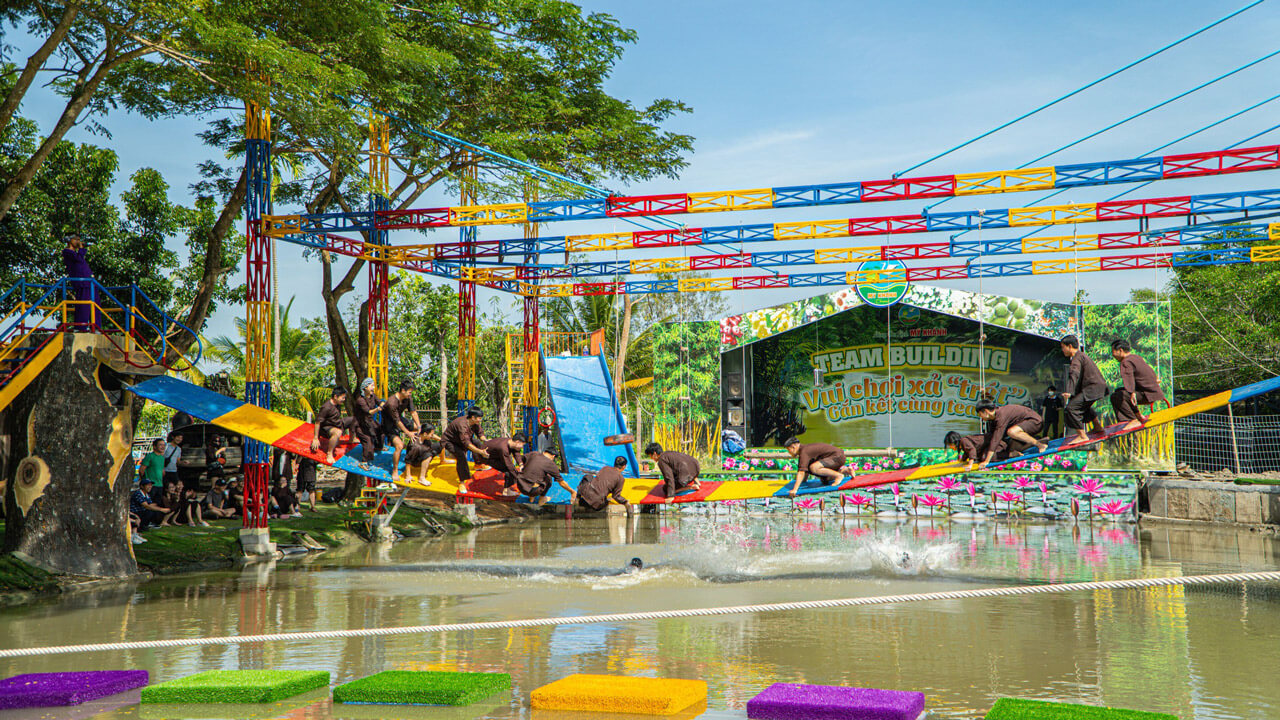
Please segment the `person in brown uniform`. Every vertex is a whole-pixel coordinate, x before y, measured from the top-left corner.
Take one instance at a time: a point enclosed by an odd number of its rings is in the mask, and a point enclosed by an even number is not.
[[[700,466],[696,459],[686,454],[675,451],[665,451],[658,442],[650,442],[645,449],[645,455],[656,463],[664,482],[665,504],[671,504],[679,491],[687,488],[695,491],[700,489]]]
[[[478,458],[488,458],[488,452],[480,443],[484,436],[479,424],[483,416],[483,411],[474,406],[467,409],[465,413],[449,422],[442,436],[444,447],[450,456],[454,458],[460,485],[464,486],[471,476],[470,466],[466,457],[469,450]]]
[[[412,393],[415,387],[413,381],[405,380],[400,383],[399,389],[382,402],[382,434],[389,438],[394,449],[391,467],[391,474],[393,478],[399,477],[399,458],[406,448],[402,435],[412,439],[418,432],[419,426],[416,422],[416,411],[412,402]],[[404,476],[405,481],[409,479],[409,470],[406,465]],[[410,418],[408,425],[405,421],[406,417]]]
[[[1028,407],[1020,405],[1011,405],[999,406],[992,400],[979,400],[976,406],[977,416],[987,423],[987,430],[979,454],[978,469],[983,469],[1000,453],[1006,450],[1006,437],[1009,438],[1008,457],[1034,444],[1040,451],[1047,449],[1047,444],[1034,436],[1042,428],[1042,419],[1039,413]],[[966,466],[966,471],[974,469],[974,464],[971,460]]]
[[[416,470],[418,484],[425,487],[432,484],[426,478],[429,462],[443,451],[439,436],[434,427],[424,427],[415,435],[411,435],[410,440],[406,453],[406,474],[411,477]]]
[[[354,418],[342,415],[342,405],[346,402],[347,390],[339,385],[332,390],[331,398],[322,405],[315,419],[313,438],[310,447],[311,451],[317,452],[323,442],[326,456],[325,462],[331,465],[335,462],[334,451],[343,432],[352,432],[354,428]]]
[[[593,475],[585,475],[576,492],[576,500],[578,505],[586,510],[597,511],[604,509],[612,498],[615,503],[623,505],[630,515],[633,509],[631,505],[622,495],[625,484],[623,469],[627,467],[628,462],[626,457],[617,455],[612,466],[603,468]]]
[[[981,450],[986,440],[986,434],[963,435],[955,431],[949,431],[944,438],[944,445],[947,449],[957,452],[956,461],[965,461],[971,464],[980,461]]]
[[[355,400],[354,414],[355,422],[355,432],[361,444],[363,462],[368,463],[374,459],[381,446],[379,440],[378,423],[376,415],[382,408],[382,403],[374,393],[374,378],[365,378],[361,383],[359,396]]]
[[[813,443],[803,444],[794,436],[785,441],[784,446],[789,454],[798,459],[796,478],[788,494],[792,497],[796,495],[801,482],[809,475],[817,476],[824,485],[831,485],[843,480],[846,457],[844,451],[832,445],[824,443]]]
[[[1092,406],[1092,404],[1106,395],[1107,385],[1095,363],[1080,349],[1079,339],[1073,335],[1067,335],[1060,340],[1061,353],[1070,360],[1065,387],[1061,395],[1064,402],[1065,424],[1068,430],[1075,430],[1076,434],[1074,441],[1088,441],[1087,425],[1096,431],[1102,431],[1102,426]]]
[[[495,438],[482,441],[480,445],[485,451],[483,463],[493,469],[503,472],[503,494],[510,496],[519,494],[515,487],[520,465],[520,457],[526,444],[526,436],[522,433],[517,433],[509,438]]]
[[[563,479],[556,461],[557,454],[555,448],[548,447],[545,451],[536,451],[528,454],[517,478],[517,486],[522,494],[527,495],[530,499],[537,498],[539,506],[547,500],[545,496],[549,490],[553,481],[558,483],[572,495],[574,491]]]
[[[1111,348],[1112,356],[1119,362],[1122,386],[1111,394],[1111,403],[1118,420],[1127,422],[1124,429],[1128,430],[1138,427],[1149,419],[1141,414],[1139,405],[1167,401],[1154,370],[1140,357],[1132,353],[1130,343],[1122,338],[1112,341]]]

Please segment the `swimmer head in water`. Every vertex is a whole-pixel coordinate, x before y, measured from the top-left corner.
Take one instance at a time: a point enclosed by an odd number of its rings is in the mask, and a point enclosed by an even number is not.
[[[625,572],[630,573],[639,571],[643,569],[643,561],[637,557],[633,557],[625,569]]]

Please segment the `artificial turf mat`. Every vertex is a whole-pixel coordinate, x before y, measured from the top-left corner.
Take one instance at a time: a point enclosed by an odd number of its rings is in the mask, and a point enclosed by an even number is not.
[[[10,709],[77,705],[92,700],[117,694],[145,686],[150,679],[146,670],[122,670],[118,671],[97,671],[38,673],[13,676],[0,682],[0,709]]]
[[[551,710],[581,710],[652,715],[672,715],[707,698],[707,684],[702,681],[693,680],[574,674],[534,690],[530,697],[532,708]]]
[[[497,693],[511,690],[510,675],[502,673],[425,671],[385,671],[333,688],[333,700],[337,703],[393,704],[400,705],[442,705],[457,706],[468,705]]]
[[[1021,699],[1000,698],[986,715],[984,720],[1178,720],[1174,715],[1152,712]]]
[[[776,683],[747,702],[747,717],[752,720],[915,720],[924,713],[925,697],[923,693],[880,689],[785,683]]]
[[[328,686],[331,677],[327,671],[269,671],[237,670],[233,671],[209,671],[143,688],[141,695],[141,703],[267,703],[291,697],[307,691]]]

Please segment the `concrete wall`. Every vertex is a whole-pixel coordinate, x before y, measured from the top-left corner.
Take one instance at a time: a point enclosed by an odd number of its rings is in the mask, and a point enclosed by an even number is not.
[[[1254,525],[1267,524],[1280,525],[1280,486],[1252,485],[1239,485],[1225,482],[1197,481],[1163,478],[1149,478],[1141,491],[1146,494],[1148,511],[1144,517],[1219,523],[1233,523]]]

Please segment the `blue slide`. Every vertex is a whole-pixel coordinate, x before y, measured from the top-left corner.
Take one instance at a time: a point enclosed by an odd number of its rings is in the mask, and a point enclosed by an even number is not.
[[[571,487],[576,487],[584,472],[595,472],[606,466],[611,466],[618,455],[628,458],[628,469],[623,472],[628,477],[639,477],[639,468],[634,448],[629,444],[605,446],[604,438],[629,433],[619,406],[610,372],[604,356],[544,356],[543,362],[546,391],[555,414],[565,461],[564,478]],[[548,502],[568,502],[567,493],[556,484],[548,494]]]

